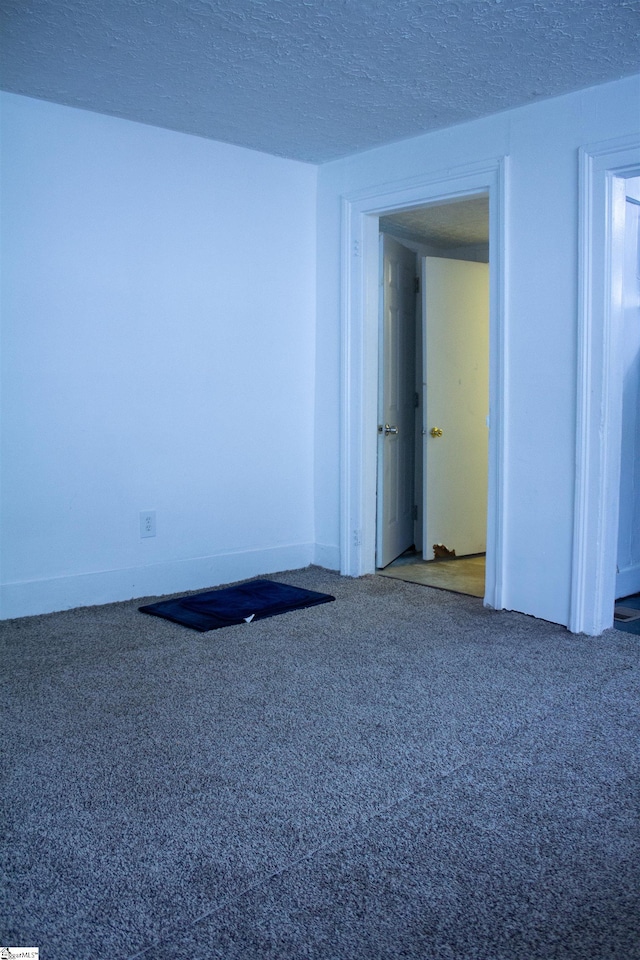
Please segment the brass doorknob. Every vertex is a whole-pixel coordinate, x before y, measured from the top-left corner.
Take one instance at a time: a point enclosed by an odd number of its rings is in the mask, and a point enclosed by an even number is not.
[[[436,438],[437,437],[442,437],[443,435],[443,431],[441,428],[437,427],[433,427],[430,432],[432,437]]]

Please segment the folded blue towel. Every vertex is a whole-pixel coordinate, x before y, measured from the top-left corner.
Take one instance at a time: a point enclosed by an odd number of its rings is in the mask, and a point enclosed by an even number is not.
[[[139,607],[141,612],[164,618],[202,632],[208,631],[231,625],[235,625],[335,600],[333,596],[263,579],[259,579],[231,587],[160,602]]]

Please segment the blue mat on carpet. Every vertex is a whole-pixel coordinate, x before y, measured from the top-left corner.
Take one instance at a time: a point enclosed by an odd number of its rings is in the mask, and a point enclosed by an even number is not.
[[[232,587],[177,598],[139,607],[141,612],[160,617],[202,632],[252,621],[336,600],[333,596],[264,579],[258,579]]]

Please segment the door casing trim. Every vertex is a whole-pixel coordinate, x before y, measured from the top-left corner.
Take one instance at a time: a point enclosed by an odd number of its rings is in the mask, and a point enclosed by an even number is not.
[[[598,635],[613,624],[617,551],[622,395],[620,368],[620,346],[616,334],[621,318],[621,270],[622,240],[619,220],[619,195],[623,179],[640,174],[640,137],[631,136],[585,146],[579,150],[579,292],[577,358],[576,471],[574,507],[574,531],[569,628],[572,632]]]
[[[408,208],[440,203],[482,193],[489,194],[490,270],[489,452],[485,605],[497,609],[505,608],[505,513],[507,508],[506,443],[508,425],[506,403],[508,375],[507,352],[507,222],[509,157],[505,155],[487,161],[460,166],[350,194],[342,198],[341,408],[340,543],[341,573],[353,577],[375,572],[377,419],[379,351],[378,334],[378,220],[381,215]]]

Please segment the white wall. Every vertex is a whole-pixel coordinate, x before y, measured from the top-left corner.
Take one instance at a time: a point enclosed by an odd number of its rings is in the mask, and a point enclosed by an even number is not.
[[[314,558],[313,459],[316,168],[259,153],[49,103],[2,94],[2,479],[1,547],[2,617],[8,617],[210,585],[307,564]],[[157,511],[157,537],[139,539],[139,511]]]
[[[2,93],[2,254],[0,547],[1,617],[193,588],[315,562],[339,567],[340,424],[341,196],[508,154],[511,160],[507,329],[507,606],[562,623],[568,623],[573,513],[576,375],[578,147],[637,132],[640,79],[636,77],[416,138],[315,168],[226,145]],[[157,537],[139,539],[139,511],[157,510]]]
[[[339,557],[340,475],[340,289],[341,198],[366,189],[380,194],[389,185],[509,154],[510,160],[510,188],[507,211],[508,250],[506,320],[507,397],[506,454],[507,499],[504,518],[506,541],[505,606],[563,624],[569,623],[574,506],[578,288],[578,150],[581,145],[638,133],[640,76],[593,88],[336,161],[320,168],[318,194],[318,308],[316,408],[316,533],[326,557]]]

